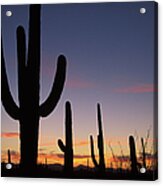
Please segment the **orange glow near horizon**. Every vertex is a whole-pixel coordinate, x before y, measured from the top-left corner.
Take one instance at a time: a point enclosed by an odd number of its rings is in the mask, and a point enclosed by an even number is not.
[[[64,155],[60,150],[58,147],[55,147],[55,143],[50,141],[46,143],[41,143],[39,144],[38,153],[38,164],[45,164],[46,159],[47,160],[47,164],[64,164]],[[114,149],[115,157],[116,158],[114,158],[107,145],[105,145],[105,157],[106,167],[109,168],[114,168],[114,169],[122,167],[124,169],[129,168],[129,150],[125,150],[123,151],[125,158],[123,159],[118,149],[119,148],[117,142],[112,140],[112,148]],[[76,141],[74,145],[74,167],[81,165],[92,167],[94,167],[90,154],[89,143],[89,141],[86,141],[82,140],[80,141]],[[20,160],[20,155],[19,151],[15,150],[19,147],[16,147],[16,141],[18,142],[19,138],[18,138],[15,133],[14,135],[1,135],[3,143],[2,144],[2,151],[1,158],[2,162],[8,162],[7,151],[9,148],[11,152],[11,158],[12,162],[18,164]],[[147,153],[151,155],[148,157],[146,163],[150,166],[153,161],[152,152],[150,152],[151,148],[147,148]],[[97,143],[95,140],[95,151],[97,162],[98,160],[98,154]],[[121,143],[123,149],[126,145],[126,149],[127,149],[127,141],[126,144],[122,138]],[[150,147],[154,140],[150,138],[148,143]],[[137,157],[138,157],[140,157],[139,154],[139,149],[142,148],[138,146],[137,149]],[[139,158],[138,158],[138,162],[142,160]],[[13,144],[11,146],[11,142],[12,140]],[[5,147],[9,147],[8,149]],[[109,144],[109,141],[108,143],[105,144]]]
[[[113,157],[107,158],[105,156],[106,167],[109,168],[117,169],[118,168],[129,169],[130,167],[130,163],[129,159],[123,160],[121,161],[117,158],[111,158]],[[47,159],[47,163],[48,165],[53,164],[59,164],[63,165],[64,163],[64,158],[58,157],[56,156],[58,155],[43,154],[39,154],[38,157],[38,164],[45,164],[46,159]],[[94,167],[91,157],[87,158],[78,158],[74,157],[74,167],[76,167],[80,165],[88,166],[92,168]],[[12,154],[12,163],[19,164],[20,158],[20,154],[18,153],[14,153],[16,154]],[[147,167],[152,166],[150,165],[154,163],[157,161],[153,158],[147,158],[146,161]],[[6,153],[2,153],[2,162],[8,163],[7,162],[7,151]],[[141,162],[140,158],[138,158],[138,161]],[[96,155],[96,157],[98,161],[98,157]]]

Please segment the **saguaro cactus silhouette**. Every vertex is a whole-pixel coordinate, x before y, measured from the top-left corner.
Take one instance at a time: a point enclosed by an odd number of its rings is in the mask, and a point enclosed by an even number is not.
[[[59,139],[58,142],[58,144],[60,148],[64,153],[64,170],[66,175],[72,175],[73,171],[73,149],[72,145],[73,147],[72,138],[72,115],[71,106],[70,102],[66,102],[65,107],[65,134],[66,138],[65,145],[63,144],[62,140]]]
[[[5,61],[3,53],[3,46],[2,49],[1,62],[2,68],[1,72],[2,84],[2,93],[1,100],[2,98],[2,103],[7,113],[14,119],[19,120],[20,126],[20,148],[21,158],[20,162],[21,166],[26,172],[36,167],[37,162],[38,150],[38,141],[39,121],[40,117],[45,117],[51,113],[56,106],[60,98],[63,88],[65,80],[66,68],[66,60],[64,56],[60,55],[58,59],[56,74],[49,97],[39,106],[39,100],[40,96],[39,92],[40,88],[39,82],[40,78],[40,12],[41,8],[40,5],[30,5],[29,29],[29,33],[28,52],[26,51],[25,32],[24,28],[22,26],[18,26],[17,31],[17,45],[18,67],[18,94],[19,106],[14,102],[9,86],[5,66]]]
[[[8,156],[8,164],[11,164],[11,155],[10,150],[9,148],[7,152]]]
[[[99,171],[100,173],[104,173],[105,171],[105,166],[104,151],[103,136],[102,123],[101,112],[100,108],[100,104],[97,104],[97,115],[98,125],[99,133],[97,137],[98,148],[99,152],[99,162],[98,164],[95,157],[94,148],[94,142],[92,134],[90,137],[91,150],[91,154],[92,160],[95,166]]]
[[[144,140],[145,139],[141,138],[142,150],[143,163],[143,167],[146,168],[146,156],[145,147]]]
[[[130,155],[131,167],[131,171],[133,174],[137,174],[138,173],[138,169],[137,165],[138,167],[136,152],[135,141],[133,136],[129,136],[129,141],[130,151]]]

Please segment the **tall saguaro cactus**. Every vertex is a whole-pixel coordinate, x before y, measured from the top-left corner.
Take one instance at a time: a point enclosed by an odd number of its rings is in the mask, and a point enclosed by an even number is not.
[[[63,144],[62,140],[59,139],[58,142],[58,144],[60,148],[64,153],[64,170],[66,175],[72,175],[73,171],[73,149],[72,145],[73,147],[72,138],[72,115],[71,106],[70,102],[66,102],[65,109],[65,134],[66,138],[65,145]]]
[[[45,117],[51,113],[56,106],[60,98],[63,88],[65,80],[66,70],[66,60],[64,56],[60,55],[58,59],[56,74],[49,97],[40,105],[39,104],[40,92],[39,94],[40,86],[39,82],[40,78],[40,17],[41,5],[30,5],[29,10],[29,30],[28,53],[26,50],[26,44],[25,31],[22,26],[18,26],[17,31],[17,47],[18,69],[18,94],[19,106],[14,102],[9,86],[6,72],[4,55],[3,52],[3,47],[1,47],[1,61],[2,69],[1,67],[2,89],[2,93],[1,100],[2,98],[2,103],[7,113],[14,119],[19,120],[20,126],[20,149],[21,157],[20,164],[22,168],[27,172],[36,167],[37,162],[38,150],[38,141],[39,121],[40,117]]]
[[[97,104],[97,115],[98,125],[99,133],[97,137],[98,148],[99,152],[99,162],[98,164],[95,157],[94,148],[94,142],[92,134],[90,137],[91,149],[91,154],[92,160],[95,166],[99,171],[100,173],[104,173],[105,171],[105,166],[104,151],[103,136],[102,123],[101,112],[100,108],[100,104]]]
[[[138,172],[138,166],[137,168],[138,164],[137,161],[136,152],[135,141],[133,136],[129,136],[129,141],[130,151],[130,155],[131,167],[131,171],[133,174],[137,174]]]

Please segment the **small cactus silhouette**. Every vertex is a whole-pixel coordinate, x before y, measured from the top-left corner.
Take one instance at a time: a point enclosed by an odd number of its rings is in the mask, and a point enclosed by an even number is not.
[[[145,147],[144,140],[145,139],[141,138],[142,150],[143,163],[143,167],[146,168],[146,156]]]
[[[11,164],[11,155],[10,150],[9,148],[7,152],[8,156],[8,164]]]
[[[24,28],[22,26],[18,26],[17,31],[17,45],[18,67],[18,94],[19,106],[17,106],[13,99],[9,86],[6,72],[4,55],[3,54],[3,45],[1,48],[1,70],[2,88],[1,86],[2,93],[1,100],[2,98],[2,103],[7,113],[14,119],[19,120],[20,126],[20,150],[21,156],[20,165],[22,169],[26,172],[30,172],[35,168],[37,164],[38,148],[38,141],[39,121],[40,117],[45,117],[49,115],[53,110],[56,106],[60,98],[63,88],[65,80],[66,72],[66,60],[64,56],[60,55],[58,59],[56,74],[51,91],[48,98],[39,106],[39,100],[40,96],[39,92],[40,88],[39,79],[40,81],[40,17],[41,5],[30,5],[29,10],[30,14],[29,19],[29,33],[28,52],[26,51],[25,32]]]
[[[45,158],[45,165],[47,165],[47,158]]]
[[[65,135],[66,137],[65,146],[60,138],[58,141],[58,145],[60,148],[63,153],[64,151],[64,170],[66,175],[72,175],[73,171],[73,150],[72,133],[72,115],[71,106],[70,102],[66,102],[65,107]]]
[[[48,168],[48,161],[46,157],[45,158],[45,165],[44,163],[45,166],[43,167]]]
[[[138,166],[136,152],[135,141],[133,136],[129,136],[129,141],[130,151],[130,155],[131,167],[131,171],[133,174],[137,174],[138,172]]]
[[[91,150],[91,154],[92,160],[94,164],[96,169],[102,174],[105,172],[105,166],[104,151],[103,137],[102,122],[101,115],[100,104],[97,104],[97,115],[98,125],[99,133],[97,137],[98,148],[99,152],[99,162],[98,164],[95,157],[94,148],[94,142],[92,134],[90,137]]]

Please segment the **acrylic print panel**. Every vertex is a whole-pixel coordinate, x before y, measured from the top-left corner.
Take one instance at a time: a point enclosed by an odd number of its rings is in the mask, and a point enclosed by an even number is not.
[[[114,179],[153,180],[157,179],[157,4],[153,2],[131,2],[126,3],[100,3],[66,4],[20,5],[2,5],[2,53],[1,57],[2,109],[2,151],[1,155],[2,177],[34,177],[57,178]]]

